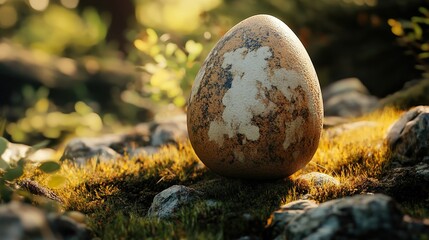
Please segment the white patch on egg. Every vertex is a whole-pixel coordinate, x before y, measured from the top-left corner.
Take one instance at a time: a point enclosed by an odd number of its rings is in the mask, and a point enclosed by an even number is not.
[[[286,137],[284,142],[283,143],[283,147],[285,150],[293,143],[295,143],[301,140],[303,136],[303,132],[301,130],[304,124],[304,119],[300,116],[299,115],[296,119],[289,123],[285,123],[290,126],[286,126]]]
[[[273,86],[280,90],[283,95],[290,100],[294,94],[291,90],[296,88],[302,82],[299,74],[292,70],[287,70],[283,68],[273,70],[269,69],[268,60],[273,55],[268,46],[264,46],[252,51],[244,47],[225,53],[222,68],[226,71],[230,71],[233,78],[230,89],[227,90],[222,99],[222,102],[225,107],[222,117],[222,121],[211,121],[208,133],[210,141],[215,141],[219,146],[223,145],[225,135],[231,138],[238,134],[244,135],[246,140],[255,141],[259,139],[260,135],[258,126],[251,123],[254,116],[262,116],[272,110],[275,106],[274,102],[264,100],[263,88],[271,90]],[[298,124],[293,123],[292,127]]]

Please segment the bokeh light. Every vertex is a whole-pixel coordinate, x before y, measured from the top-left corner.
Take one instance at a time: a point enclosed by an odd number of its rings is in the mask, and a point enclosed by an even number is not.
[[[29,0],[29,3],[30,5],[34,10],[41,11],[45,10],[48,6],[49,4],[49,0]]]
[[[70,9],[73,9],[77,7],[79,3],[79,0],[62,0],[60,1],[63,6]]]
[[[18,19],[18,16],[16,11],[14,7],[10,6],[1,6],[0,9],[0,28],[9,28],[14,26]]]
[[[138,1],[136,10],[137,20],[144,25],[153,27],[168,31],[187,33],[194,31],[201,25],[201,14],[215,8],[221,4],[222,0],[198,0],[200,1],[188,0],[177,1],[175,0],[166,0],[164,1]]]

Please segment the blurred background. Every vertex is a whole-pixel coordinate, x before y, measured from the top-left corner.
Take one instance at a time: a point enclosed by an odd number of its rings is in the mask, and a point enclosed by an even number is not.
[[[12,141],[32,144],[47,138],[54,144],[70,136],[91,136],[103,132],[115,132],[141,122],[183,110],[194,78],[201,64],[213,46],[233,25],[254,14],[264,13],[276,16],[285,22],[299,37],[307,49],[315,66],[322,87],[342,78],[358,77],[374,96],[382,98],[401,89],[406,83],[429,77],[429,21],[428,0],[280,0],[130,0],[114,1],[92,0],[0,0],[0,132]]]

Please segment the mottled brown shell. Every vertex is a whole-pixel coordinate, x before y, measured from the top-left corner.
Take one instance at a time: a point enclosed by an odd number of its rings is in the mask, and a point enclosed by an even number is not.
[[[195,80],[188,103],[187,116],[189,137],[196,154],[207,167],[221,175],[238,178],[263,179],[283,178],[292,174],[306,165],[312,158],[317,148],[322,128],[323,108],[320,88],[316,73],[307,52],[295,34],[282,22],[274,17],[266,15],[257,15],[244,20],[235,26],[222,37],[210,53],[201,68]]]

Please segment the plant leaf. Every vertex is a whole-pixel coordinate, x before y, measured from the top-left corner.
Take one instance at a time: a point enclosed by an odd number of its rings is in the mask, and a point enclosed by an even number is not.
[[[5,173],[4,174],[4,179],[10,181],[14,180],[22,176],[23,174],[23,168],[20,166],[16,166],[18,167],[12,168],[7,169]]]
[[[50,141],[49,140],[46,140],[42,141],[32,146],[31,147],[31,151],[33,152],[45,147],[49,144]]]
[[[67,182],[67,178],[64,177],[60,175],[53,175],[48,178],[48,182],[47,183],[48,187],[53,188],[58,188],[65,184]]]
[[[8,142],[5,138],[1,137],[0,138],[0,155],[2,155],[5,151],[7,148]]]
[[[58,171],[60,168],[61,167],[60,164],[54,161],[50,161],[42,163],[39,167],[40,170],[46,173],[52,173]]]
[[[10,166],[6,161],[1,158],[0,159],[0,169],[4,169],[5,170],[9,168],[10,168]]]
[[[5,127],[6,129],[7,120],[2,118],[0,118],[0,136],[3,136],[4,135]]]

